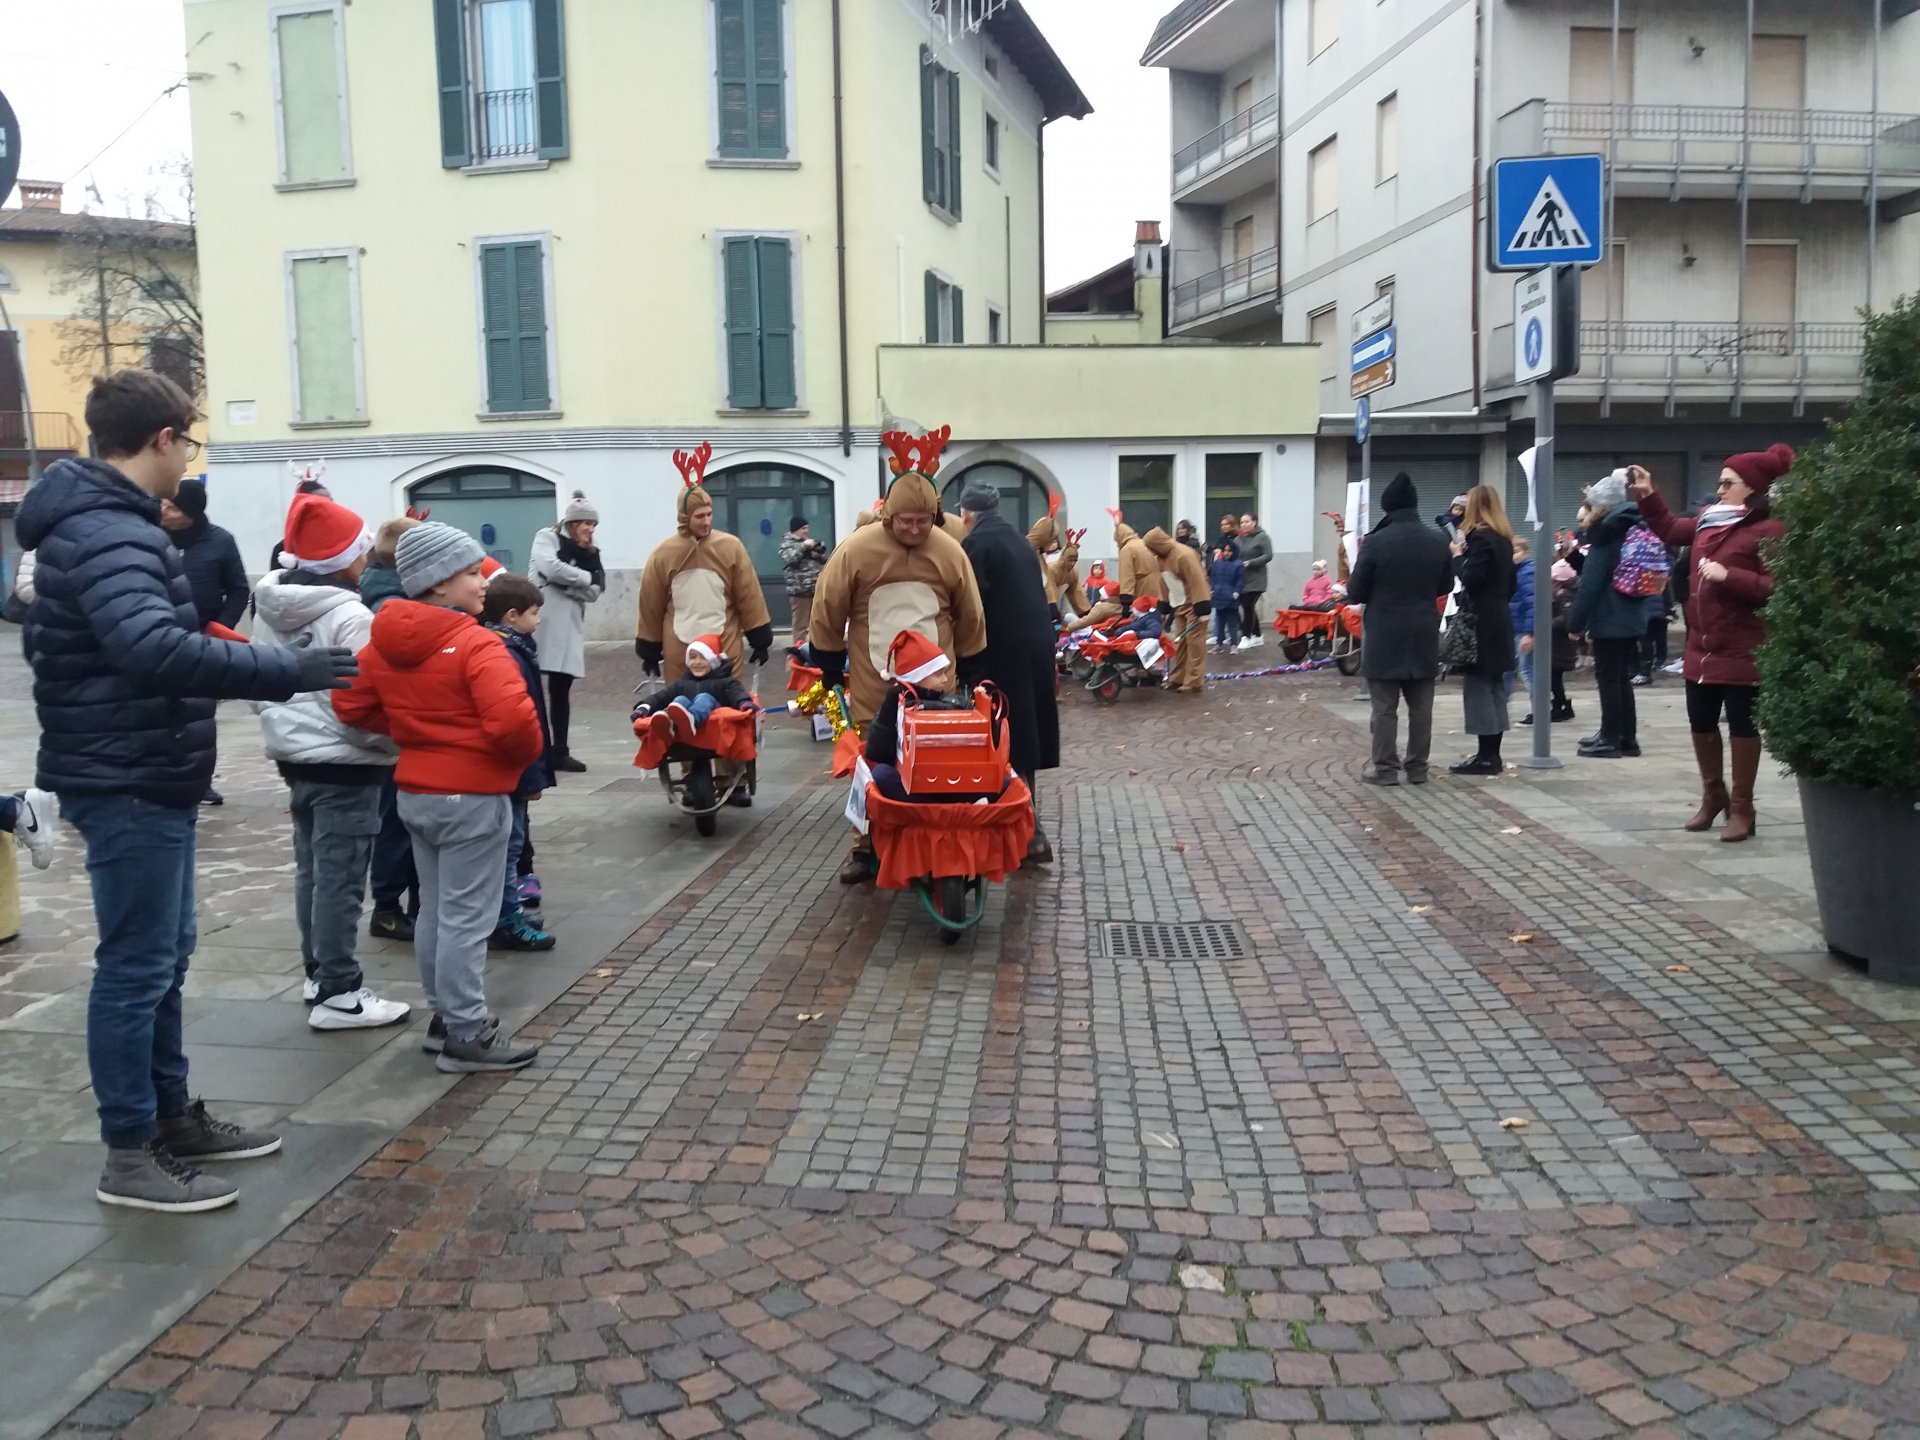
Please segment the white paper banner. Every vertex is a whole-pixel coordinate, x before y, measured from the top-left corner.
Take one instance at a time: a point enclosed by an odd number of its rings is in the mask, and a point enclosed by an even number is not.
[[[871,780],[871,771],[863,757],[856,759],[845,814],[858,833],[865,835],[869,829],[866,804],[867,787]]]
[[[1536,469],[1539,447],[1536,445],[1527,449],[1519,456],[1518,460],[1527,481],[1527,507],[1525,521],[1537,528],[1540,523],[1536,478]]]

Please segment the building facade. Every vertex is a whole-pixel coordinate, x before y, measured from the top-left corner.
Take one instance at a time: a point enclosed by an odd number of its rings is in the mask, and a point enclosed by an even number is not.
[[[1559,387],[1560,482],[1550,520],[1568,524],[1580,487],[1629,457],[1647,463],[1675,499],[1698,498],[1726,453],[1779,440],[1804,444],[1858,390],[1862,308],[1885,304],[1920,284],[1920,25],[1913,0],[1773,0],[1749,5],[1673,0],[1190,0],[1162,19],[1144,59],[1171,72],[1173,192],[1168,332],[1175,338],[1282,338],[1321,344],[1321,498],[1330,504],[1358,467],[1346,370],[1354,313],[1391,292],[1398,335],[1397,384],[1374,396],[1376,484],[1403,467],[1415,474],[1434,509],[1476,480],[1522,488],[1512,456],[1532,440],[1531,392],[1513,385],[1512,278],[1485,271],[1485,169],[1498,155],[1591,152],[1608,156],[1609,254],[1583,281],[1582,372]]]
[[[636,572],[673,521],[673,450],[711,439],[718,523],[743,537],[782,611],[776,545],[794,513],[809,515],[816,534],[845,535],[882,485],[878,433],[903,418],[880,383],[882,345],[1012,346],[1043,342],[1043,127],[1091,107],[1027,13],[1015,2],[969,32],[923,0],[649,0],[442,0],[410,5],[351,5],[334,0],[185,0],[199,77],[193,84],[197,196],[205,264],[213,505],[252,557],[276,540],[297,469],[319,463],[334,494],[375,521],[414,505],[471,530],[508,566],[523,566],[532,534],[578,489],[599,507],[612,592],[593,612],[605,638],[631,633]]]

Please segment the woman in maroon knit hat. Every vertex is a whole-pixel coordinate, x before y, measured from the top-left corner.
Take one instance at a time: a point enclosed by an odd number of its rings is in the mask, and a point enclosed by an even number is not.
[[[1637,500],[1644,521],[1669,547],[1690,546],[1693,577],[1686,609],[1687,633],[1684,664],[1689,722],[1704,790],[1700,808],[1684,826],[1689,831],[1706,831],[1723,812],[1729,816],[1720,838],[1729,843],[1748,840],[1755,832],[1754,788],[1762,758],[1762,742],[1754,720],[1760,680],[1754,654],[1767,635],[1762,610],[1774,587],[1763,548],[1786,534],[1783,525],[1769,515],[1768,491],[1792,467],[1796,456],[1790,447],[1775,444],[1767,451],[1733,455],[1725,464],[1717,488],[1717,501],[1694,519],[1675,517],[1655,489],[1649,472],[1636,466],[1630,469],[1630,494]],[[1732,758],[1732,789],[1726,783],[1719,720],[1724,709]]]

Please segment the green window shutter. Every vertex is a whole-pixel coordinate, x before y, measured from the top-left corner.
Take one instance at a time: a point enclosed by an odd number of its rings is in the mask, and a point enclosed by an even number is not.
[[[758,409],[765,405],[762,377],[758,257],[756,241],[751,237],[729,237],[723,243],[723,259],[726,324],[728,403],[733,409]]]
[[[956,71],[946,73],[949,130],[947,162],[949,175],[946,208],[956,220],[962,216],[961,141],[961,77]]]
[[[535,99],[538,133],[538,154],[545,159],[565,158],[569,152],[569,127],[562,0],[533,0],[535,85]]]
[[[720,153],[724,156],[750,156],[754,146],[750,40],[748,18],[748,0],[715,0],[716,47]]]
[[[291,262],[294,320],[294,347],[298,422],[318,423],[357,419],[359,410],[350,262],[346,256],[322,256],[297,259]]]
[[[281,182],[292,184],[336,181],[348,178],[341,104],[341,88],[336,11],[313,11],[281,15],[274,21],[282,154]]]
[[[940,203],[941,160],[936,133],[937,90],[938,72],[933,63],[930,49],[923,46],[919,51],[920,65],[923,155],[923,199],[930,204]]]
[[[433,13],[439,97],[439,111],[443,167],[458,168],[471,164],[470,114],[471,106],[464,21],[463,0],[433,0]]]
[[[784,158],[788,152],[785,128],[785,69],[782,0],[750,0],[752,7],[752,106],[755,152],[762,158]]]
[[[964,291],[956,285],[951,288],[951,342],[955,344],[964,344]]]
[[[798,404],[793,295],[792,246],[785,238],[762,238],[757,241],[760,334],[762,365],[763,405],[770,409],[790,409]]]
[[[545,268],[543,247],[538,241],[516,243],[513,247],[513,294],[521,389],[521,408],[530,411],[543,411],[552,409],[553,396],[547,356],[547,318],[545,308]]]
[[[925,332],[924,343],[930,345],[942,343],[941,306],[942,282],[930,271],[925,274]]]

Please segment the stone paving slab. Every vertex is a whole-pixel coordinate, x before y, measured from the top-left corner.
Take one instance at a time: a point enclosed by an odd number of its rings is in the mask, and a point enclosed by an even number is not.
[[[1866,1008],[1717,926],[1657,866],[1616,866],[1601,853],[1711,856],[1745,916],[1793,920],[1796,854],[1765,811],[1752,869],[1657,826],[1656,811],[1686,812],[1684,737],[1660,688],[1647,698],[1649,762],[1381,793],[1357,785],[1357,712],[1334,677],[1218,684],[1204,700],[1132,695],[1101,710],[1070,696],[1068,766],[1040,787],[1062,863],[995,896],[986,923],[951,950],[908,898],[837,886],[840,789],[821,778],[797,790],[576,978],[532,1026],[548,1045],[540,1065],[510,1077],[470,1077],[437,1099],[64,1419],[59,1434],[272,1437],[1207,1437],[1207,1440],[1541,1440],[1541,1437],[1915,1436],[1920,1413],[1920,1198],[1900,1185],[1916,1158],[1907,998],[1855,987]],[[1245,947],[1235,959],[1116,959],[1098,939],[1100,921],[1233,920]]]

